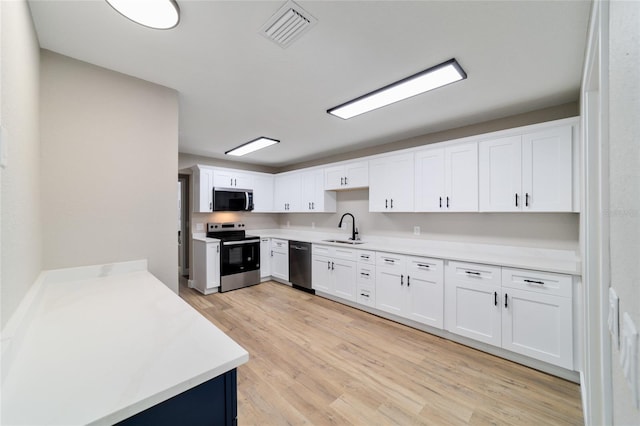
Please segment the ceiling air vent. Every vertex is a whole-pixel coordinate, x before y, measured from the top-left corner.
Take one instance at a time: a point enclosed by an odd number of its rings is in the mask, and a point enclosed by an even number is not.
[[[263,26],[261,30],[261,34],[281,47],[286,48],[292,43],[299,38],[316,24],[317,20],[297,4],[290,0],[271,17]]]

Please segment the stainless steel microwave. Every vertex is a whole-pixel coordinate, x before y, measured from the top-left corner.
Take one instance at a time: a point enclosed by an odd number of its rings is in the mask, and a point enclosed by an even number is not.
[[[213,188],[213,211],[250,211],[254,209],[253,200],[253,191],[245,189],[225,188]]]

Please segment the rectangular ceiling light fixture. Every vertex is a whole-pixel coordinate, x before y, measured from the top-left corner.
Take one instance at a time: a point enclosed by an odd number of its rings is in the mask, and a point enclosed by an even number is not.
[[[348,119],[356,116],[426,92],[467,78],[467,75],[455,59],[452,59],[367,94],[328,110],[327,113],[334,115],[343,119]]]
[[[279,140],[263,137],[258,138],[243,144],[231,150],[225,152],[226,155],[238,156],[242,156],[280,142]]]

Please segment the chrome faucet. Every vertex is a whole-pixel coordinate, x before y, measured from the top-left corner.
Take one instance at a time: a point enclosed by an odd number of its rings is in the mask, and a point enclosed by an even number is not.
[[[347,213],[343,214],[340,220],[338,227],[341,228],[342,226],[343,220],[346,215],[351,216],[352,220],[352,235],[349,239],[353,241],[360,239],[356,236],[358,235],[358,231],[356,227],[355,226],[355,220],[354,216],[350,213]]]

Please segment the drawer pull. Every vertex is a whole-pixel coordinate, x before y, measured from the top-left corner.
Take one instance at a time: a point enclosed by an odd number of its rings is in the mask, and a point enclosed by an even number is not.
[[[369,295],[364,293],[362,293],[359,295],[369,298]]]
[[[524,282],[531,284],[545,285],[543,284],[546,284],[542,281],[539,281],[535,280],[524,279]]]
[[[497,293],[498,292],[494,291],[494,306],[497,306],[498,304],[498,298]]]
[[[481,273],[473,271],[465,271],[466,274],[477,276],[481,276]]]
[[[367,259],[367,260],[371,257],[368,255],[361,255],[360,257],[363,259]]]
[[[371,275],[368,273],[361,272],[362,277],[363,276],[367,276],[367,277]]]
[[[384,261],[390,263],[394,263],[396,262],[392,259],[389,259],[385,258]]]
[[[430,268],[430,265],[426,264],[417,264],[418,267],[429,268]]]

